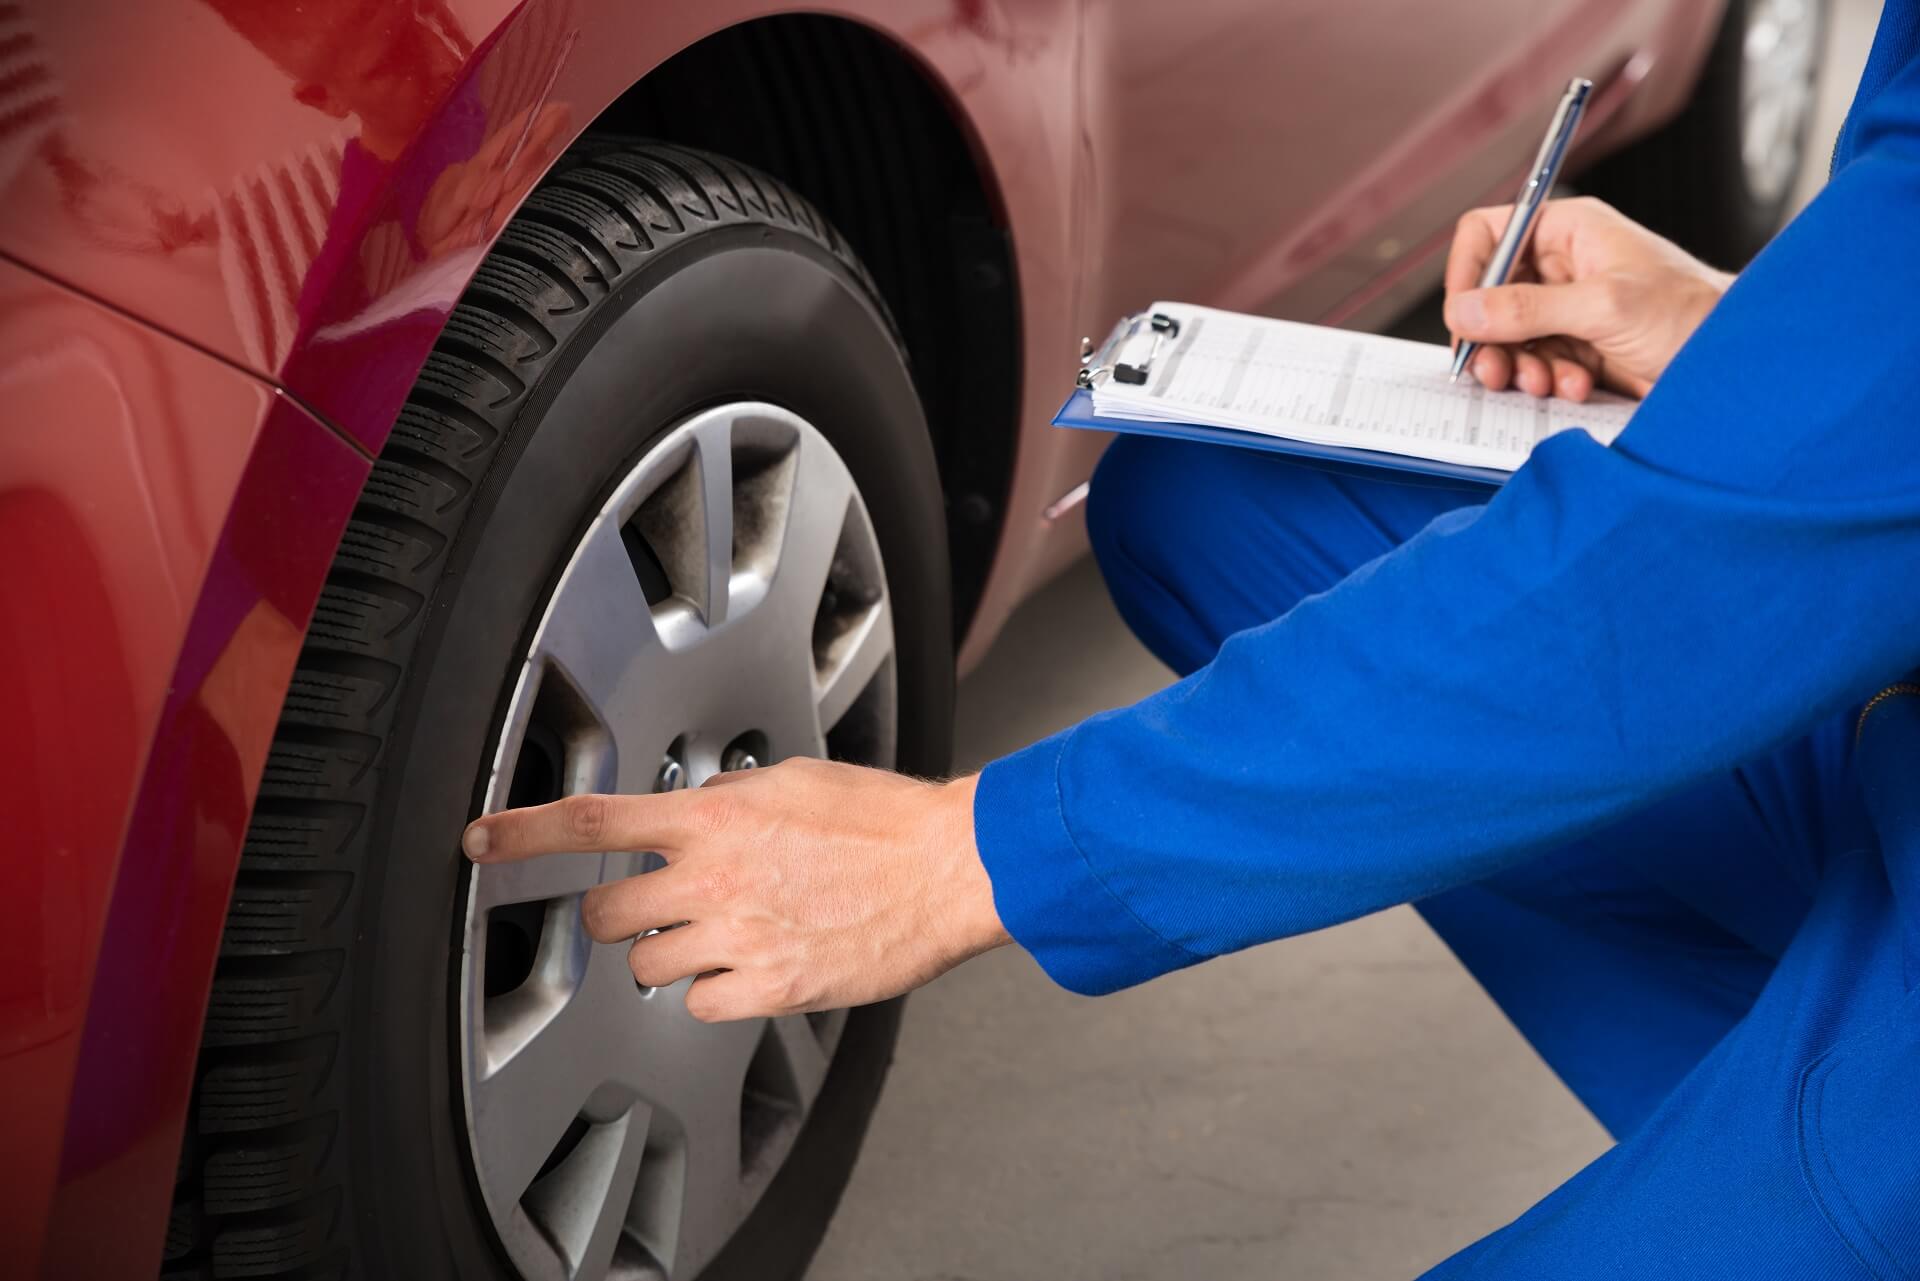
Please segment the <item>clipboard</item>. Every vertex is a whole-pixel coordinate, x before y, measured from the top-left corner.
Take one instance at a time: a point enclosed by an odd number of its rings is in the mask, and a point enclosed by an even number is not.
[[[1153,363],[1169,340],[1177,338],[1180,332],[1179,320],[1162,312],[1143,313],[1122,318],[1097,350],[1083,344],[1081,367],[1076,377],[1076,387],[1090,390],[1108,377],[1121,384],[1144,385],[1148,380]],[[1150,342],[1143,352],[1134,353],[1142,338]]]
[[[1122,317],[1100,347],[1083,338],[1075,391],[1052,420],[1058,427],[1191,440],[1280,454],[1325,470],[1370,474],[1398,482],[1490,490],[1502,486],[1539,443],[1564,430],[1580,430],[1606,446],[1629,424],[1637,402],[1601,393],[1579,404],[1456,382],[1445,375],[1449,355],[1445,346],[1170,301],[1155,301],[1148,310]]]
[[[1194,423],[1151,422],[1098,416],[1094,411],[1089,382],[1079,385],[1052,420],[1054,427],[1196,441],[1289,456],[1307,466],[1338,473],[1367,475],[1401,483],[1490,490],[1503,486],[1510,474],[1501,470],[1461,465],[1391,453],[1317,444],[1241,430]]]

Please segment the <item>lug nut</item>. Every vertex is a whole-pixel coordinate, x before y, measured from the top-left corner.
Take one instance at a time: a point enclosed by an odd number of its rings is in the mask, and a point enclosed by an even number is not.
[[[678,790],[686,785],[686,772],[684,766],[675,756],[669,754],[664,756],[657,775],[654,790],[657,794]]]
[[[722,767],[724,772],[734,772],[756,769],[760,762],[750,749],[737,746],[728,748],[723,756]]]

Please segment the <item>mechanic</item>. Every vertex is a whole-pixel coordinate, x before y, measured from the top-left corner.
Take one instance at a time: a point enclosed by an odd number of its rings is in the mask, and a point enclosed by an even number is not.
[[[1575,430],[1550,438],[1495,497],[1332,474],[1250,452],[1136,438],[1115,443],[1096,475],[1089,517],[1095,549],[1123,615],[1182,681],[944,785],[803,759],[663,797],[578,798],[480,820],[466,851],[487,861],[558,851],[659,849],[668,867],[591,892],[585,920],[601,941],[689,921],[633,944],[633,971],[649,986],[698,975],[685,999],[699,1018],[731,1019],[857,1004],[902,993],[978,952],[1016,940],[1063,986],[1101,994],[1231,951],[1412,901],[1618,1142],[1532,1211],[1433,1270],[1429,1277],[1920,1277],[1920,889],[1920,684],[1897,683],[1920,659],[1920,430],[1920,0],[1889,0],[1825,191],[1736,281],[1589,200],[1548,206],[1524,284],[1471,289],[1506,210],[1463,218],[1447,266],[1449,328],[1492,345],[1475,359],[1481,381],[1581,399],[1597,383],[1646,397],[1612,449]]]

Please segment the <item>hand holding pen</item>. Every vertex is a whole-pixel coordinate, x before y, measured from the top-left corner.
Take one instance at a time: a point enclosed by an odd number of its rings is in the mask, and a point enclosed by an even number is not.
[[[1592,81],[1577,77],[1571,81],[1558,106],[1497,244],[1487,261],[1478,285],[1484,289],[1507,284],[1526,249],[1539,215],[1563,167],[1593,88]],[[1477,344],[1467,339],[1457,345],[1449,379],[1456,382],[1471,360]]]
[[[1594,198],[1551,201],[1540,215],[1529,252],[1514,274],[1516,282],[1488,289],[1475,286],[1508,218],[1507,207],[1472,210],[1459,224],[1446,267],[1446,324],[1457,337],[1475,342],[1472,375],[1491,391],[1515,387],[1535,395],[1582,401],[1598,386],[1637,398],[1644,396],[1733,280]]]
[[[1585,81],[1573,82],[1515,206],[1478,208],[1461,217],[1445,272],[1446,324],[1458,340],[1453,377],[1468,369],[1490,391],[1514,387],[1536,395],[1584,401],[1597,385],[1635,397],[1643,396],[1734,278],[1708,266],[1594,198],[1546,201],[1580,111],[1568,105]]]

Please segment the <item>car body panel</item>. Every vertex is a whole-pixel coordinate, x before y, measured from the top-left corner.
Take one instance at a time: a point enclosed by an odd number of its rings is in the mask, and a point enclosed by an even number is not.
[[[8,419],[0,492],[0,535],[9,551],[0,645],[0,689],[15,730],[2,750],[11,857],[0,863],[0,1144],[10,1163],[0,1228],[18,1276],[44,1244],[47,1275],[105,1277],[150,1272],[166,1216],[180,1129],[213,962],[242,839],[287,680],[323,575],[371,460],[265,382],[6,261],[0,261],[0,373]]]
[[[278,382],[371,449],[378,449],[438,330],[499,229],[566,144],[649,69],[706,34],[773,8],[749,4],[673,5],[604,0],[423,0],[404,8],[383,0],[315,0],[296,7],[251,0],[160,0],[119,16],[120,40],[100,42],[103,0],[43,12],[29,34],[43,51],[47,106],[0,186],[0,249]],[[1034,0],[1004,14],[997,6],[871,0],[848,11],[908,47],[964,114],[968,132],[1003,175],[995,196],[1021,240],[1021,277],[1054,329],[1062,328],[1069,243],[1075,10],[1069,0]],[[374,61],[339,30],[378,29],[386,57]],[[126,49],[169,43],[167,60],[130,58]]]
[[[9,1241],[44,1242],[46,1274],[139,1275],[158,1251],[208,979],[248,813],[289,671],[332,551],[370,464],[453,304],[507,218],[566,145],[651,68],[715,30],[783,10],[762,0],[681,5],[614,0],[152,0],[43,2],[0,14],[0,368],[10,423],[0,451],[0,529],[25,548],[6,569],[6,688],[32,726],[10,743],[29,857],[9,862],[0,991],[0,1084],[19,1194],[1,1213]],[[1715,0],[1489,0],[1469,6],[1406,0],[844,0],[831,11],[885,33],[911,56],[953,111],[1012,241],[1020,289],[1020,434],[998,558],[960,658],[972,664],[1020,598],[1084,550],[1078,514],[1044,514],[1091,471],[1100,440],[1048,429],[1079,340],[1156,295],[1344,324],[1373,322],[1429,282],[1455,213],[1504,194],[1568,74],[1600,79],[1587,153],[1651,128],[1682,103],[1721,11]]]
[[[1057,519],[1047,512],[1087,476],[1106,443],[1097,435],[1051,431],[1045,424],[1062,397],[1079,337],[1104,335],[1116,317],[1160,297],[1311,321],[1369,326],[1387,323],[1435,283],[1454,220],[1470,206],[1509,200],[1567,78],[1580,73],[1600,82],[1574,166],[1664,122],[1685,101],[1723,9],[1722,4],[1564,0],[1435,5],[1415,0],[1349,0],[1288,3],[1284,22],[1264,0],[1213,0],[1177,5],[1121,0],[1087,7],[1082,54],[1082,133],[1071,266],[1052,270],[1075,285],[1067,329],[1044,331],[1027,294],[1026,368],[1033,372],[1024,391],[1027,413],[999,557],[961,656],[963,669],[977,661],[1019,599],[1084,552],[1084,529],[1076,509]],[[1302,114],[1282,87],[1299,83],[1310,103],[1343,102]],[[1023,274],[1032,260],[1014,224]]]

